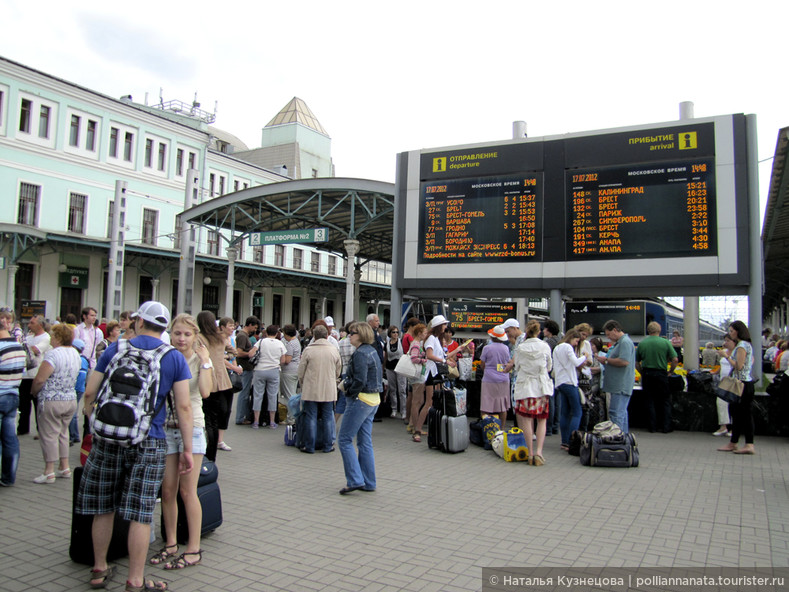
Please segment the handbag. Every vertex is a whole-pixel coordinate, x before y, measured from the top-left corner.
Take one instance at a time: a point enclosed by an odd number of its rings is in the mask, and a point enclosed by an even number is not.
[[[470,357],[464,357],[457,360],[458,361],[459,379],[463,381],[469,381],[473,380],[473,373],[472,369],[473,363],[473,359]]]
[[[420,380],[425,369],[423,364],[415,364],[409,355],[404,355],[400,357],[394,370],[396,374],[404,376],[411,380]]]
[[[233,392],[239,392],[243,389],[242,376],[232,371],[228,371],[230,380],[232,386]]]
[[[715,390],[715,395],[728,403],[738,403],[741,399],[744,388],[744,383],[740,380],[731,376],[722,377]]]

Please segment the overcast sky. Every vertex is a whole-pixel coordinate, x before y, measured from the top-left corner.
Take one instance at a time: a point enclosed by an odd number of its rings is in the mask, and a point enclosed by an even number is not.
[[[466,1],[332,2],[301,1],[287,2],[113,2],[86,0],[79,2],[6,0],[2,12],[3,34],[0,38],[0,54],[23,64],[114,97],[131,93],[136,102],[157,102],[161,87],[164,99],[192,100],[196,91],[203,108],[211,112],[218,103],[216,126],[236,135],[252,148],[260,145],[260,129],[295,95],[304,100],[331,136],[336,175],[394,181],[396,153],[406,150],[509,139],[514,120],[526,120],[530,137],[677,120],[681,101],[694,101],[696,118],[731,113],[757,114],[759,130],[760,194],[763,210],[778,130],[789,125],[786,103],[787,79],[782,70],[789,3],[752,0],[747,3],[724,1],[599,2]]]

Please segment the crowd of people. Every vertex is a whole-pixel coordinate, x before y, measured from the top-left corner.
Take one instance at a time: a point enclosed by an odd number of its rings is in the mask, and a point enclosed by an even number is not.
[[[201,506],[197,496],[197,479],[203,458],[215,462],[218,451],[232,452],[225,433],[230,421],[256,429],[294,423],[294,416],[280,412],[293,397],[300,396],[300,450],[305,453],[340,451],[346,476],[340,495],[377,490],[372,431],[385,401],[389,417],[402,420],[414,442],[421,442],[434,389],[458,374],[458,368],[480,360],[480,414],[496,416],[505,431],[509,412],[526,435],[531,465],[545,465],[545,437],[560,434],[560,450],[569,449],[571,434],[608,418],[628,433],[628,406],[638,369],[649,409],[649,431],[672,431],[669,377],[679,362],[675,344],[660,335],[660,324],[650,323],[647,336],[637,347],[615,319],[602,326],[608,348],[586,323],[562,332],[555,320],[529,321],[523,331],[515,318],[489,330],[486,342],[457,342],[445,316],[436,314],[427,324],[414,317],[402,327],[382,328],[376,314],[337,328],[329,315],[308,327],[265,325],[252,315],[238,328],[234,320],[204,310],[195,317],[182,314],[173,319],[163,304],[151,301],[117,319],[99,322],[94,308],[83,308],[79,325],[71,319],[51,325],[39,314],[29,319],[24,336],[10,308],[0,309],[0,438],[2,445],[2,486],[14,486],[19,462],[18,437],[30,433],[33,416],[43,458],[43,472],[31,480],[38,485],[72,477],[68,448],[89,432],[88,425],[108,373],[129,348],[155,352],[156,408],[146,439],[128,448],[94,437],[76,502],[76,512],[94,515],[94,563],[90,584],[100,588],[114,575],[105,558],[115,512],[130,520],[128,590],[165,589],[166,583],[144,579],[145,563],[180,570],[202,562],[200,543]],[[730,435],[730,441],[718,450],[753,455],[752,378],[753,351],[747,327],[737,320],[729,328],[725,350],[706,356],[746,384],[741,402],[725,408],[719,404],[720,428],[715,435]],[[163,547],[146,561],[153,512],[160,485],[164,525]],[[190,536],[182,552],[175,538],[179,493],[183,501]],[[395,370],[404,355],[422,372],[408,379]],[[785,347],[775,343],[776,365]]]

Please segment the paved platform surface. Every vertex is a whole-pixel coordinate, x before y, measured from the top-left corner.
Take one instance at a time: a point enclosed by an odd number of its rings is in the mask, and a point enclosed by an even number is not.
[[[789,439],[757,437],[755,456],[739,456],[715,451],[724,440],[700,433],[675,432],[669,435],[638,433],[642,466],[634,469],[583,468],[577,459],[559,451],[559,436],[547,438],[545,467],[507,463],[475,445],[462,454],[447,455],[411,441],[399,419],[373,425],[379,491],[338,496],[344,480],[340,453],[306,455],[283,445],[283,428],[252,430],[246,426],[232,426],[225,438],[234,451],[219,452],[218,463],[225,524],[203,539],[203,565],[171,573],[150,565],[146,574],[168,580],[175,591],[399,591],[481,591],[481,568],[493,566],[562,567],[687,567],[692,566],[789,567]],[[22,453],[16,487],[0,489],[0,591],[88,591],[88,568],[68,559],[72,482],[60,479],[50,486],[30,482],[44,468],[38,443],[29,435],[21,438]],[[127,562],[120,560],[120,573],[107,589],[123,590]],[[78,464],[78,447],[72,447],[71,463]]]

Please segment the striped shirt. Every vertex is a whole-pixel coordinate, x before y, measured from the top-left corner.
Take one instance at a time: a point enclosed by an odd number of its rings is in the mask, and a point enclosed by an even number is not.
[[[13,394],[18,395],[18,391],[26,363],[26,358],[24,350],[14,337],[8,337],[6,338],[0,338],[0,394]]]

